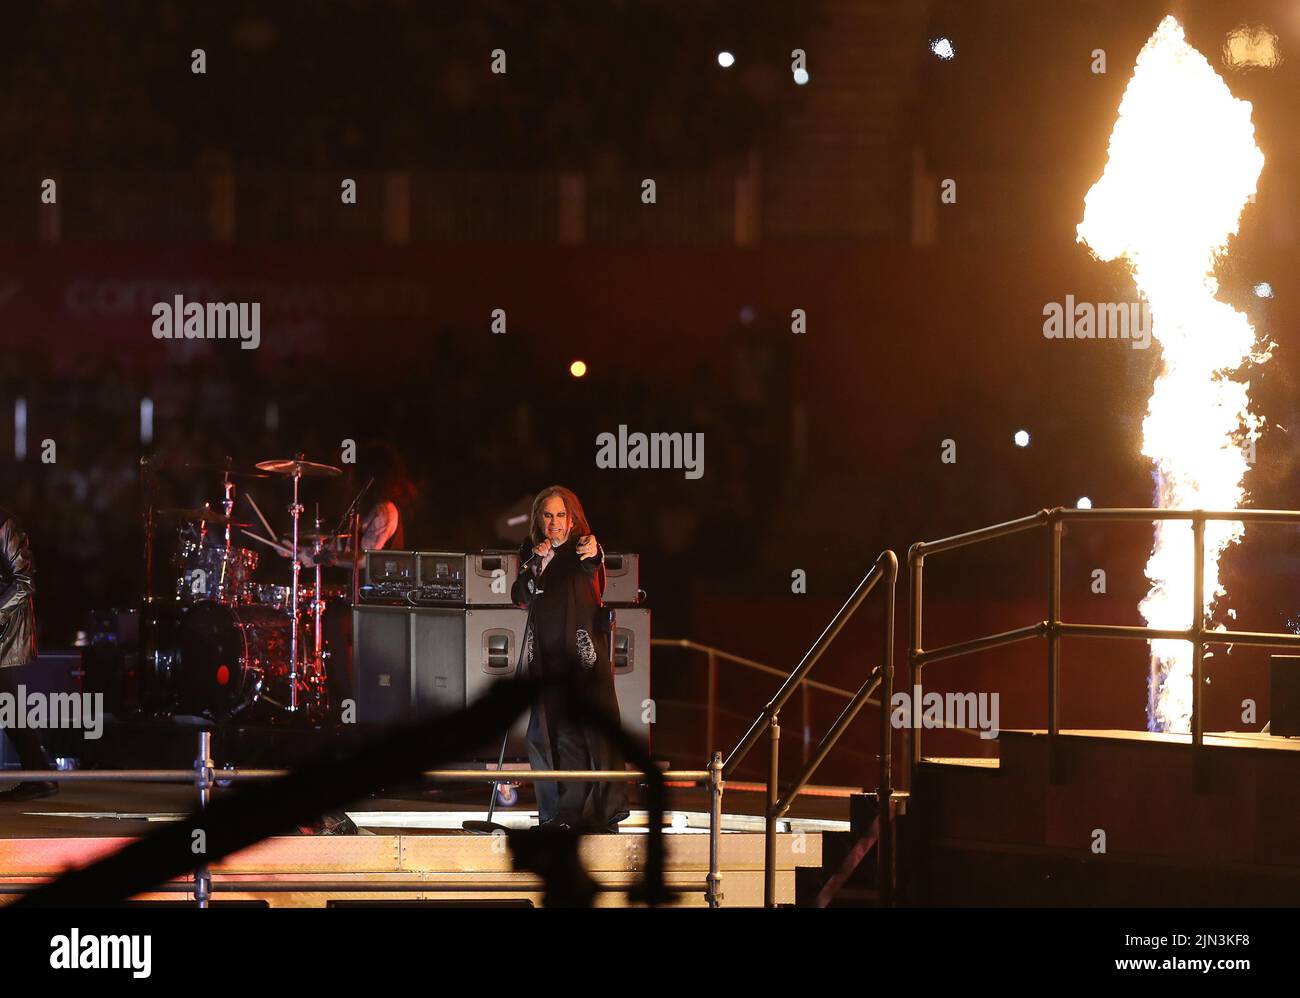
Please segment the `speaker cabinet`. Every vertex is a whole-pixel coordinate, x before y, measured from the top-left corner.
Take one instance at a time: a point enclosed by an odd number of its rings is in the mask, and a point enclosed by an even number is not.
[[[461,709],[482,696],[495,681],[516,676],[528,611],[512,607],[467,609],[360,605],[353,608],[354,684],[358,723],[383,726]],[[650,695],[650,609],[641,607],[616,609],[612,648],[614,678],[622,725],[637,737],[650,742],[650,725],[642,721]],[[507,758],[527,759],[526,736],[529,714],[526,710],[512,727],[507,740]],[[474,752],[474,758],[496,760],[501,742],[491,737]]]
[[[512,551],[482,551],[467,556],[468,565],[466,573],[466,603],[470,606],[490,606],[507,607],[511,605],[510,590],[519,573],[519,555]]]
[[[616,690],[623,727],[635,736],[650,744],[652,731],[650,724],[643,722],[642,717],[648,710],[647,702],[650,698],[651,611],[647,608],[616,608],[612,659]]]
[[[465,707],[464,635],[465,629],[464,612],[458,609],[400,607],[361,605],[353,608],[354,662],[354,688],[359,724],[389,725]]]
[[[603,602],[607,605],[634,604],[638,602],[639,592],[639,553],[617,553],[605,552],[606,585],[603,595]]]
[[[516,677],[521,645],[528,614],[526,610],[515,608],[475,609],[465,611],[464,675],[466,702],[473,702],[483,695],[495,680]],[[527,759],[526,734],[530,711],[526,711],[512,728],[507,741],[506,754],[508,758]],[[500,741],[494,739],[480,747],[480,757],[495,759],[500,751]]]

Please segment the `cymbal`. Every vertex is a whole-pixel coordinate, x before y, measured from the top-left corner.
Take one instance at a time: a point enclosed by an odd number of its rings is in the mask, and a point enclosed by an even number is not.
[[[351,537],[351,532],[339,532],[339,533],[324,531],[304,530],[300,530],[298,535],[300,541],[306,540],[311,541],[319,539],[326,540],[345,539]],[[290,543],[291,537],[286,537],[283,543]]]
[[[209,508],[162,508],[154,511],[156,516],[172,519],[187,520],[194,520],[222,526],[230,524],[236,527],[247,527],[252,524],[233,521],[223,513]]]
[[[334,477],[342,474],[342,470],[336,467],[324,464],[302,460],[290,459],[275,459],[258,462],[255,467],[261,471],[284,475],[297,475],[303,477]]]
[[[271,476],[265,472],[238,464],[228,457],[222,460],[209,462],[201,461],[187,461],[181,462],[180,467],[187,469],[216,472],[232,476],[246,478],[267,478]]]

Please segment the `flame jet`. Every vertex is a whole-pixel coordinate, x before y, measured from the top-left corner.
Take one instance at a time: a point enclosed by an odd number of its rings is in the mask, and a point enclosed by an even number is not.
[[[1250,103],[1236,98],[1204,57],[1186,42],[1182,26],[1170,15],[1163,20],[1139,54],[1110,137],[1106,169],[1088,193],[1077,238],[1104,262],[1124,257],[1152,313],[1152,335],[1161,348],[1160,366],[1144,421],[1142,453],[1153,461],[1157,506],[1188,509],[1237,509],[1245,497],[1246,444],[1258,438],[1260,419],[1249,411],[1248,382],[1231,379],[1247,362],[1267,360],[1245,315],[1216,298],[1219,286],[1213,272],[1262,173],[1264,158],[1255,141]],[[1150,627],[1182,629],[1191,625],[1193,542],[1189,523],[1159,521],[1146,573],[1152,587],[1139,608]],[[1189,732],[1192,700],[1191,646],[1182,640],[1152,640],[1148,722],[1150,730]],[[1241,522],[1210,521],[1205,528],[1204,613],[1225,591],[1219,579],[1220,554],[1245,533]]]

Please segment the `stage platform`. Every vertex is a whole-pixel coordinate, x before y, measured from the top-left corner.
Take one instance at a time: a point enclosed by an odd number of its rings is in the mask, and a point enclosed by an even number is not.
[[[1070,730],[1060,732],[1057,780],[1050,776],[1046,733],[1041,730],[1008,730],[997,738],[998,759],[925,758],[920,764],[908,809],[912,851],[909,875],[911,900],[917,904],[1204,905],[1295,905],[1300,900],[1300,740],[1240,732],[1207,733],[1199,773],[1190,736],[1119,730]]]
[[[533,875],[512,870],[510,853],[501,840],[462,831],[461,821],[486,817],[483,792],[464,800],[463,787],[459,795],[432,793],[423,798],[370,798],[346,810],[359,829],[356,835],[292,835],[270,838],[213,866],[214,906],[313,907],[420,903],[521,906],[541,905],[540,881]],[[48,880],[64,870],[93,862],[168,822],[188,816],[196,801],[192,786],[139,783],[66,783],[58,795],[40,801],[0,806],[0,889]],[[720,862],[725,907],[762,905],[763,839],[760,796],[741,784],[728,791],[732,806],[724,812]],[[700,790],[675,788],[665,818],[668,885],[680,891],[678,906],[703,906],[709,859],[707,796]],[[848,832],[846,791],[840,788],[818,788],[781,825],[777,856],[777,901],[795,902],[795,869],[822,865],[822,834]],[[623,822],[621,834],[585,836],[580,850],[585,868],[601,889],[597,906],[626,907],[625,889],[636,882],[644,865],[647,813],[641,808]],[[518,806],[497,810],[493,819],[510,828],[536,824],[536,810]],[[183,888],[141,895],[137,901],[194,904],[192,894]],[[18,895],[3,893],[0,906]]]

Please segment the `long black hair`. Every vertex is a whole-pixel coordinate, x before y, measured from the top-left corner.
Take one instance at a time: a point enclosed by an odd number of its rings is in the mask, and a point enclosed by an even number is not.
[[[357,475],[363,483],[373,478],[366,500],[368,506],[388,501],[402,508],[414,499],[417,491],[411,478],[405,461],[392,446],[382,441],[370,441],[363,444],[358,452]]]

